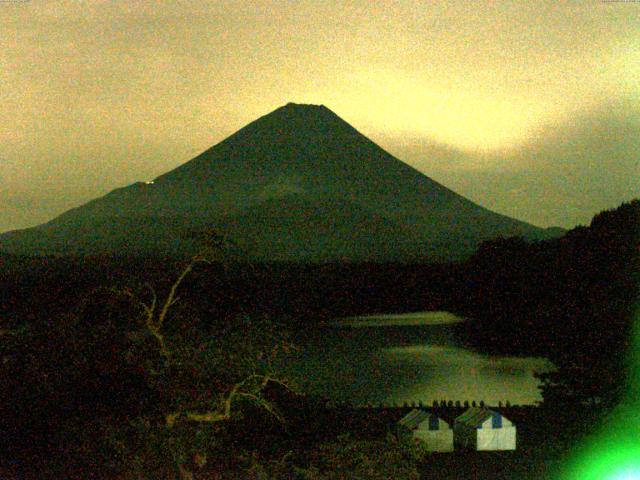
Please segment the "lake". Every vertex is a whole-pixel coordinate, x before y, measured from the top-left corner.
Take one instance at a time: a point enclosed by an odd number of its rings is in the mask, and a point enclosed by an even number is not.
[[[413,402],[431,405],[434,400],[484,401],[487,405],[495,405],[499,402],[524,405],[534,404],[541,398],[534,372],[548,371],[552,366],[545,358],[532,358],[488,356],[471,351],[457,344],[454,333],[455,324],[464,320],[448,312],[418,312],[404,315],[378,315],[338,319],[332,324],[309,329],[297,335],[296,340],[302,351],[301,355],[285,362],[284,369],[304,392],[323,396],[335,401],[348,401],[358,405],[368,404],[400,405]]]

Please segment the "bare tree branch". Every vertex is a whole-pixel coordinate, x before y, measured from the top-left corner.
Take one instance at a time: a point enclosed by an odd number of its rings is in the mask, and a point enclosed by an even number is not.
[[[262,408],[283,423],[283,418],[268,401],[259,395],[269,382],[276,383],[289,389],[289,385],[285,382],[271,375],[251,374],[241,381],[237,383],[230,389],[228,394],[221,399],[219,408],[216,410],[202,413],[189,411],[184,413],[176,412],[165,415],[165,422],[168,427],[173,427],[178,419],[182,417],[189,421],[201,423],[215,423],[224,421],[230,419],[233,413],[233,406],[235,401],[240,398],[244,398],[250,400],[256,405]],[[250,389],[245,391],[241,390],[252,381],[260,379],[260,383],[255,387],[256,393]]]
[[[173,303],[177,289],[186,277],[193,269],[193,267],[197,261],[194,256],[194,258],[186,267],[181,273],[176,280],[172,285],[168,296],[163,305],[156,323],[156,327],[159,331],[162,327],[169,309]]]
[[[157,295],[155,290],[152,285],[147,282],[145,285],[150,292],[152,297],[152,301],[151,305],[147,307],[146,304],[143,303],[144,306],[146,311],[150,318],[152,318],[155,313],[156,306],[157,304]]]

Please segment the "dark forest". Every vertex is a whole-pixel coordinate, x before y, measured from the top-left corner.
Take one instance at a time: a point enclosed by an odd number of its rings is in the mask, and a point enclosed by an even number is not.
[[[3,475],[9,478],[44,478],[43,471],[53,478],[96,478],[355,478],[343,472],[372,471],[357,478],[419,478],[432,478],[438,463],[410,442],[390,434],[389,425],[398,412],[367,412],[328,407],[324,399],[305,396],[273,367],[277,356],[300,354],[289,335],[312,322],[324,322],[341,315],[445,309],[471,319],[458,327],[457,336],[473,349],[491,354],[534,355],[549,358],[558,369],[540,376],[544,401],[537,411],[566,413],[555,421],[586,435],[594,427],[577,421],[585,408],[610,411],[627,390],[634,307],[638,301],[640,201],[635,200],[596,215],[589,226],[576,227],[557,239],[529,242],[515,236],[484,242],[467,261],[447,264],[247,264],[226,253],[225,241],[211,232],[199,258],[143,258],[2,255],[0,373],[3,383],[0,420]],[[558,433],[557,448],[531,454],[522,470],[536,476],[540,464],[567,448],[568,440]]]

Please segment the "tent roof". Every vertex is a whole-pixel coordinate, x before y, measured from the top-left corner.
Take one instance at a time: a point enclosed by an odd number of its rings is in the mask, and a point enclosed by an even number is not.
[[[497,413],[492,410],[486,408],[480,407],[471,407],[466,411],[455,419],[455,424],[463,424],[471,426],[476,427],[480,425]]]
[[[411,429],[417,428],[420,423],[429,418],[432,414],[430,412],[423,410],[415,409],[410,412],[397,423]]]
[[[438,418],[439,421],[443,421],[439,416],[434,413],[427,411],[418,409],[414,409],[401,419],[398,422],[399,425],[402,425],[411,430],[416,429],[423,421],[428,420],[431,416]]]

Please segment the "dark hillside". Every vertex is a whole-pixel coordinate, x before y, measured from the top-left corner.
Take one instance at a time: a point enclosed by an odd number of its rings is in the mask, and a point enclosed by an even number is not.
[[[485,243],[461,268],[462,274],[460,287],[450,299],[450,308],[473,319],[461,327],[466,330],[463,335],[477,348],[485,352],[514,355],[537,355],[547,357],[560,367],[559,374],[548,376],[547,398],[557,394],[592,402],[608,401],[615,403],[626,382],[626,359],[632,342],[633,315],[639,299],[640,275],[640,200],[633,200],[612,210],[598,213],[588,227],[577,227],[558,239],[530,244],[518,238],[502,239]]]
[[[137,183],[117,190],[63,214],[44,225],[0,235],[0,250],[15,253],[114,254],[118,255],[171,254],[193,251],[194,245],[189,240],[189,231],[226,227],[239,243],[251,240],[258,260],[276,247],[278,258],[290,261],[447,261],[469,255],[481,241],[500,236],[520,235],[530,239],[546,238],[558,234],[492,212],[473,203],[398,160],[368,139],[324,106],[288,104],[255,121],[188,162],[148,183]]]

